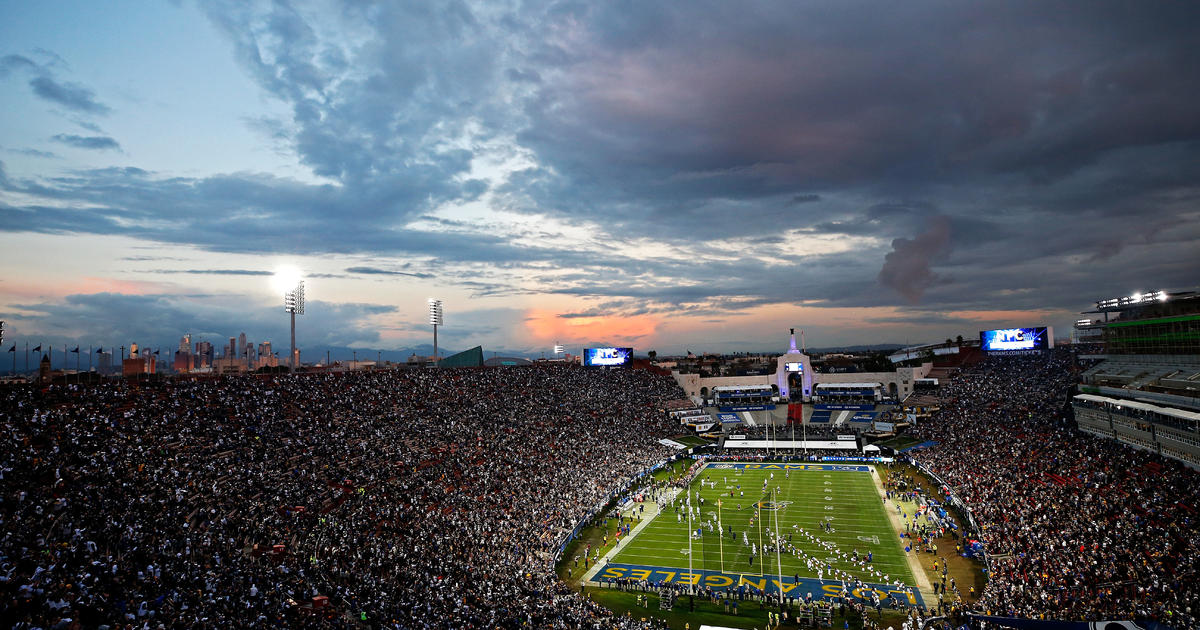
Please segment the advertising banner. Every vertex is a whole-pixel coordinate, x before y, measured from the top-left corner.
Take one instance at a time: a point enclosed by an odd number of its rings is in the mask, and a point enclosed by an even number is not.
[[[726,413],[731,413],[749,411],[774,410],[776,406],[773,404],[766,404],[762,405],[750,405],[728,406],[722,406],[718,407],[719,412]]]

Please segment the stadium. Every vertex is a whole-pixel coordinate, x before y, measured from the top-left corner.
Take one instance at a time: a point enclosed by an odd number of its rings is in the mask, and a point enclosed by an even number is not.
[[[2,616],[12,628],[656,628],[1197,627],[1198,408],[1195,293],[1097,304],[1104,321],[1080,320],[1073,344],[1054,346],[1052,330],[1037,327],[980,332],[980,340],[896,352],[893,372],[833,372],[836,357],[809,356],[791,343],[756,376],[704,377],[687,371],[688,358],[650,362],[620,348],[595,352],[604,365],[562,363],[221,376],[209,379],[65,381],[45,373],[39,382],[3,386]]]

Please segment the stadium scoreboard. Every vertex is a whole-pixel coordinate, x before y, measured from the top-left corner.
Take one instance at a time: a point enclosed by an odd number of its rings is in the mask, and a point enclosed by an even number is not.
[[[1040,352],[1054,347],[1052,327],[1034,327],[1030,328],[1011,328],[980,331],[981,348],[990,354],[1008,354]]]
[[[583,365],[587,367],[622,367],[632,365],[633,349],[628,347],[601,347],[599,348],[585,348],[583,352]]]

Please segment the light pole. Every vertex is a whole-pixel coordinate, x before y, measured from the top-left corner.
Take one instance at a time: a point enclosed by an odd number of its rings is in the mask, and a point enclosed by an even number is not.
[[[294,288],[284,294],[284,299],[285,311],[290,314],[290,339],[289,372],[295,372],[297,368],[296,353],[295,328],[295,318],[298,314],[302,315],[305,311],[305,295],[304,280],[299,280]]]
[[[438,367],[439,356],[438,352],[437,329],[439,325],[444,325],[442,301],[432,297],[428,299],[429,323],[433,326],[434,356],[434,367]]]

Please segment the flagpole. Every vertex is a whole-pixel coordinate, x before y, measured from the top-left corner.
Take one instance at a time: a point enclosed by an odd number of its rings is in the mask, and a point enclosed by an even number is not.
[[[28,341],[26,341],[25,346],[25,370],[28,374],[29,366],[29,350]]]

